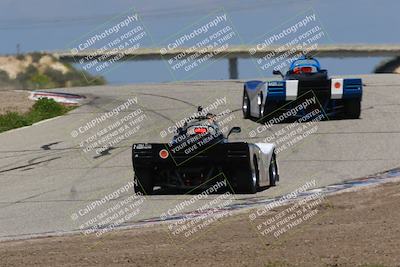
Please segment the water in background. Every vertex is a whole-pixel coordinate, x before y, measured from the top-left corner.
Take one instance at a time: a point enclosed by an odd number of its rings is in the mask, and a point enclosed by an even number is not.
[[[185,0],[172,0],[168,1],[156,0],[136,2],[126,0],[114,1],[96,0],[82,1],[78,0],[62,1],[47,0],[35,1],[27,1],[3,0],[0,4],[0,30],[2,37],[0,48],[0,54],[15,54],[19,43],[21,52],[38,51],[67,50],[71,43],[113,17],[133,7],[138,12],[152,39],[152,46],[157,47],[171,36],[217,9],[226,12],[240,37],[239,45],[253,43],[256,39],[268,33],[273,29],[311,8],[320,19],[330,39],[329,43],[348,44],[360,43],[365,44],[400,43],[397,27],[400,23],[400,18],[397,13],[400,7],[400,2],[395,0],[337,0],[333,1],[301,0],[251,0],[247,1],[229,0],[201,0],[191,3]],[[105,75],[109,83],[164,82],[175,80],[165,63],[160,61],[136,61],[120,63]],[[354,58],[338,59],[322,58],[321,63],[332,75],[370,73],[383,58]],[[228,60],[221,60],[209,65],[197,73],[195,79],[209,79],[216,80],[228,78]],[[243,79],[260,77],[257,68],[252,60],[239,59],[239,77]]]

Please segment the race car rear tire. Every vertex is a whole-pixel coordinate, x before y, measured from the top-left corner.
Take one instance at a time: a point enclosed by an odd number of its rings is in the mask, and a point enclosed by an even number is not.
[[[145,170],[136,170],[135,173],[135,180],[134,187],[135,193],[139,192],[145,195],[151,195],[153,192],[154,185],[151,171]]]
[[[265,101],[262,107],[262,112],[261,114],[265,121],[272,119],[273,117],[278,115],[279,116],[278,112],[278,108],[279,108],[278,104],[274,102],[271,102]]]
[[[343,105],[344,103],[344,118],[349,119],[357,119],[360,117],[361,109],[361,100],[359,99],[345,99]]]
[[[248,171],[244,171],[242,170],[237,172],[238,174],[237,173],[236,189],[237,193],[248,194],[253,194],[257,192],[258,191],[259,177],[259,172],[257,160],[255,157],[253,160],[254,167],[254,171],[253,169],[249,175]]]
[[[276,155],[277,154],[273,153],[270,164],[269,169],[269,178],[270,186],[276,186],[276,182],[279,181],[278,167],[277,164],[276,159]]]
[[[242,104],[242,108],[243,114],[244,119],[249,119],[250,117],[250,101],[247,93],[244,89]]]

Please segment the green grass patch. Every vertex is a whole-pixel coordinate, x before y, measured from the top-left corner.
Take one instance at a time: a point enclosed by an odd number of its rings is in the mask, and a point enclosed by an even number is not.
[[[25,126],[31,125],[34,123],[47,119],[62,115],[73,109],[73,107],[67,107],[62,105],[51,99],[44,98],[39,100],[34,104],[29,112],[22,114],[15,112],[9,112],[3,115],[0,115],[0,132],[4,132],[13,129]]]

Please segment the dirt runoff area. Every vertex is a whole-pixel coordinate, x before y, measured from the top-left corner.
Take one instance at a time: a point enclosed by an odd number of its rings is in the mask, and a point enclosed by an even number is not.
[[[258,225],[287,210],[289,206],[272,209],[267,215],[260,216],[251,222],[249,218],[254,211],[224,218],[211,227],[203,229],[201,235],[189,240],[184,237],[172,237],[167,226],[156,226],[129,230],[113,231],[96,238],[95,234],[33,239],[22,241],[10,241],[0,243],[0,266],[9,266],[37,265],[44,266],[185,266],[370,266],[400,266],[400,183],[391,183],[360,189],[354,192],[347,192],[325,198],[313,207],[318,213],[311,213],[301,222],[278,236],[271,233],[262,235]]]
[[[0,115],[4,114],[8,112],[14,112],[23,113],[28,112],[34,103],[34,101],[28,99],[30,92],[26,91],[18,90],[0,90]]]

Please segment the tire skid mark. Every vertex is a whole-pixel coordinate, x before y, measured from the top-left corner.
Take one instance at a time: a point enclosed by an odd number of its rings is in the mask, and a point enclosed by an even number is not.
[[[139,93],[138,95],[154,96],[155,97],[164,98],[176,101],[183,103],[184,103],[190,106],[198,108],[196,107],[199,105],[196,105],[190,102],[176,98],[168,96],[160,95],[156,94],[144,93]]]
[[[68,151],[54,151],[48,152],[46,151],[44,155],[42,155],[29,159],[30,160],[23,159],[1,167],[3,169],[0,169],[0,174],[8,172],[13,170],[22,169],[27,167],[39,165],[39,164],[49,162],[58,159],[62,158],[62,156],[70,152]],[[23,162],[27,162],[27,164],[23,164],[19,166],[5,169],[3,168],[13,165],[17,164]],[[49,157],[53,156],[54,157],[47,160],[45,160],[38,162],[34,162],[37,160],[48,157]]]
[[[13,205],[24,203],[26,203],[26,200],[32,199],[48,193],[56,191],[56,189],[51,189],[53,190],[50,190],[43,192],[35,194],[30,196],[13,202],[9,202],[8,205],[2,206],[1,209],[3,209],[9,207]]]
[[[0,170],[0,173],[3,173],[15,170],[22,169],[24,168],[33,166],[48,162],[62,158],[63,157],[54,157],[49,159],[36,162],[32,162],[33,160],[37,160],[35,159],[29,160],[27,164],[15,167],[3,170]]]

